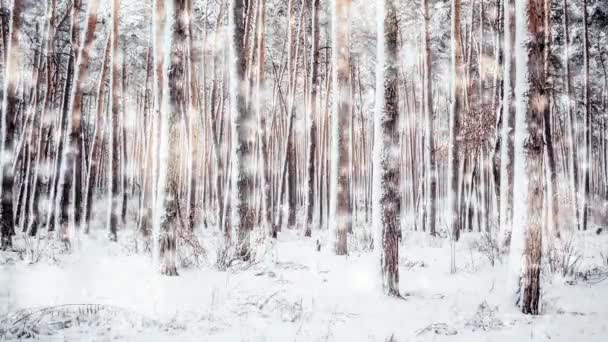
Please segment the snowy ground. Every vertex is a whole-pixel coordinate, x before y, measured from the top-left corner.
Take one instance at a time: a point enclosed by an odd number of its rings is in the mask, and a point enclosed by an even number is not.
[[[507,266],[501,263],[492,268],[484,256],[470,246],[477,234],[465,234],[458,246],[458,273],[449,275],[449,244],[442,240],[432,240],[421,234],[407,234],[401,250],[400,282],[403,299],[386,298],[377,292],[377,279],[371,252],[355,253],[347,257],[337,257],[326,251],[316,252],[314,241],[285,231],[265,261],[244,270],[221,272],[208,267],[180,269],[180,276],[171,278],[157,275],[147,255],[133,255],[125,245],[110,245],[102,235],[83,238],[75,245],[71,254],[60,254],[35,264],[28,264],[12,254],[3,253],[0,268],[0,340],[27,337],[25,333],[9,334],[11,328],[28,325],[39,340],[52,341],[391,341],[433,341],[608,341],[608,279],[596,284],[545,274],[543,316],[533,317],[518,314],[509,302],[505,284]],[[608,234],[596,235],[591,231],[578,241],[585,246],[580,271],[602,265],[600,252],[608,253]]]

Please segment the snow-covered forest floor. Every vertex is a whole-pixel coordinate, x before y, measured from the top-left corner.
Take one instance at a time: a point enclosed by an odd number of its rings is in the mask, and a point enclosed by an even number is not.
[[[373,252],[353,252],[347,257],[339,257],[326,250],[316,252],[316,239],[301,237],[290,231],[283,232],[260,261],[244,267],[233,267],[227,271],[219,271],[203,262],[200,267],[180,268],[178,277],[163,277],[153,267],[149,254],[135,253],[134,239],[127,230],[119,236],[119,244],[110,243],[102,232],[81,238],[73,243],[71,253],[62,253],[60,246],[48,247],[42,260],[34,265],[20,259],[24,256],[14,252],[2,252],[0,270],[0,341],[34,336],[45,341],[429,341],[606,341],[608,334],[608,280],[602,280],[607,271],[608,235],[605,231],[598,235],[595,230],[577,234],[573,246],[573,260],[580,255],[575,275],[564,277],[543,271],[542,316],[524,316],[509,302],[506,288],[507,258],[492,267],[487,256],[475,245],[484,239],[480,233],[465,233],[457,246],[458,273],[449,274],[450,245],[447,239],[432,238],[422,233],[408,233],[403,238],[400,251],[400,289],[404,299],[388,298],[379,290]],[[24,240],[16,238],[17,250]]]

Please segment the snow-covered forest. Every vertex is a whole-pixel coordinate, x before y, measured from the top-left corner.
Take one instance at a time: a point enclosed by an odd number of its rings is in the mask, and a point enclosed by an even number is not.
[[[608,0],[0,0],[0,233],[0,340],[86,341],[608,341]]]

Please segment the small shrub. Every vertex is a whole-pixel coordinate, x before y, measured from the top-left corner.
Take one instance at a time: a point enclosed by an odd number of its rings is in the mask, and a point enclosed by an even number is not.
[[[487,258],[491,265],[494,267],[497,261],[502,263],[502,255],[498,239],[494,233],[490,232],[483,232],[480,238],[471,242],[471,247],[475,249]]]
[[[553,244],[548,248],[547,255],[547,260],[551,273],[558,273],[565,277],[568,276],[573,276],[577,270],[581,260],[581,254],[576,245],[572,236],[563,240],[555,240]]]

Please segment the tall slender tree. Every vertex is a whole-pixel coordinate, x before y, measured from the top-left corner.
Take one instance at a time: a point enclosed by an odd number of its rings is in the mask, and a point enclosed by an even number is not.
[[[71,118],[68,142],[64,147],[68,149],[65,153],[65,165],[64,178],[62,188],[60,221],[62,225],[66,225],[70,224],[69,213],[73,211],[74,219],[74,223],[76,227],[80,227],[82,208],[82,122],[83,99],[86,88],[85,85],[88,80],[88,76],[91,59],[92,49],[95,39],[95,32],[97,23],[98,1],[94,0],[89,2],[88,12],[84,34],[84,41],[79,51],[74,51],[77,53],[76,60],[76,69],[74,93],[71,97]]]
[[[14,198],[13,194],[14,178],[14,173],[11,160],[12,161],[15,151],[15,123],[17,119],[19,110],[17,89],[19,77],[17,70],[19,70],[20,50],[19,43],[23,21],[22,15],[27,8],[31,5],[29,0],[13,0],[9,27],[9,32],[10,40],[4,44],[5,50],[4,77],[2,107],[2,128],[1,132],[2,154],[1,160],[2,172],[2,188],[0,204],[0,249],[4,250],[12,247],[12,237],[15,233],[14,229],[15,221],[13,216]]]
[[[458,240],[460,232],[458,192],[459,178],[460,128],[461,122],[460,114],[463,109],[464,85],[464,66],[462,60],[463,55],[461,35],[461,26],[460,22],[461,0],[452,0],[452,22],[451,35],[452,46],[451,50],[452,70],[452,87],[450,117],[450,144],[448,156],[449,178],[449,211],[450,215],[448,221],[451,226],[452,245],[451,268],[452,273],[456,272],[455,255],[455,242]]]
[[[424,102],[425,124],[425,142],[426,188],[426,200],[427,226],[431,235],[436,235],[436,203],[437,191],[435,150],[434,141],[434,126],[433,103],[432,72],[431,40],[430,23],[429,0],[423,0],[424,32],[424,79]]]
[[[240,257],[247,261],[251,256],[250,235],[256,221],[256,206],[254,202],[254,189],[255,175],[251,167],[254,163],[255,152],[254,148],[255,136],[254,128],[255,122],[253,114],[246,100],[246,66],[245,43],[243,39],[245,35],[245,23],[244,4],[243,0],[233,0],[232,17],[232,24],[234,28],[233,36],[235,72],[233,76],[232,85],[236,110],[237,144],[236,190],[238,202],[236,207],[238,212],[238,242],[240,246]]]
[[[379,5],[377,88],[376,104],[376,117],[374,129],[374,167],[373,171],[375,200],[374,226],[381,230],[375,248],[382,248],[381,257],[381,264],[384,292],[392,296],[399,296],[399,238],[400,232],[399,213],[401,204],[400,173],[400,156],[398,152],[400,137],[398,126],[399,116],[398,44],[397,0],[382,0]]]
[[[352,221],[352,216],[350,204],[350,189],[349,182],[351,162],[350,150],[351,146],[351,112],[350,55],[349,51],[350,41],[350,12],[353,0],[334,0],[334,11],[333,28],[334,32],[333,63],[333,75],[335,103],[332,115],[332,142],[333,146],[332,165],[332,187],[330,191],[332,198],[332,215],[336,221],[335,251],[337,255],[347,255],[347,233],[351,231]]]
[[[527,185],[519,190],[525,198],[526,219],[517,230],[523,233],[524,246],[521,265],[519,306],[524,314],[539,314],[540,304],[540,278],[542,247],[544,185],[543,154],[544,145],[542,125],[545,108],[548,104],[545,86],[544,60],[545,38],[546,33],[544,23],[544,0],[524,0],[517,3],[516,13],[527,16],[526,27],[517,27],[517,32],[523,31],[524,35],[518,33],[518,37],[528,36],[526,40],[517,39],[515,52],[518,56],[518,77],[524,77],[528,75],[524,88],[517,93],[517,101],[522,102],[518,107],[517,115],[524,119],[517,121],[527,127],[520,128],[525,138],[522,143],[523,157],[523,172],[522,176],[527,178]]]
[[[120,0],[112,0],[112,63],[111,86],[111,101],[110,136],[110,151],[111,155],[110,162],[110,170],[111,174],[110,183],[110,239],[116,242],[120,211],[120,183],[121,178],[120,167],[119,122],[122,99],[121,101],[122,94],[121,89],[122,81],[122,64],[121,60],[122,56],[120,47],[119,20]]]

